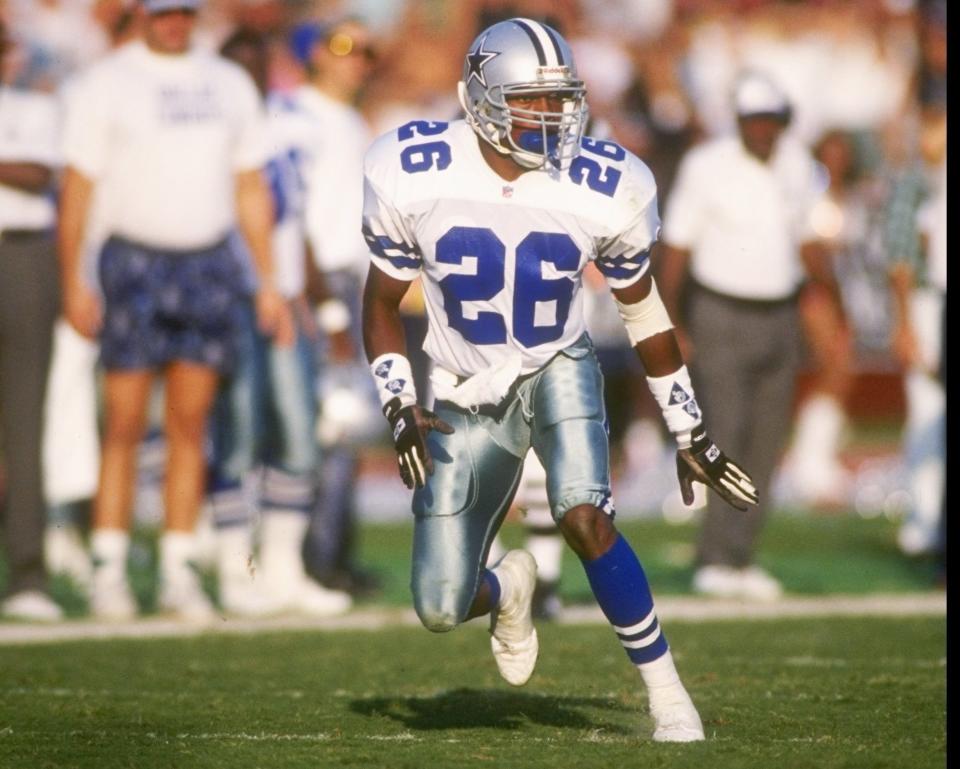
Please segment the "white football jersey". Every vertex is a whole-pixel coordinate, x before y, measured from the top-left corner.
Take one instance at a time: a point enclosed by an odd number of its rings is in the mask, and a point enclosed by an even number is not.
[[[466,377],[502,361],[512,349],[521,353],[523,374],[538,370],[556,353],[572,344],[585,332],[581,280],[584,267],[593,260],[612,288],[624,288],[639,279],[649,268],[649,251],[660,233],[655,181],[646,165],[614,142],[583,138],[581,153],[566,172],[531,171],[508,183],[489,167],[480,152],[477,136],[465,122],[413,121],[377,139],[365,157],[363,229],[375,266],[394,278],[409,281],[421,276],[429,325],[424,349],[435,363],[456,374]]]
[[[264,169],[272,196],[275,222],[272,238],[272,246],[275,268],[275,282],[282,295],[289,298],[302,293],[305,283],[306,235],[305,224],[306,196],[305,175],[307,167],[315,154],[318,132],[314,123],[295,100],[284,94],[275,93],[268,98],[266,130],[271,153]]]

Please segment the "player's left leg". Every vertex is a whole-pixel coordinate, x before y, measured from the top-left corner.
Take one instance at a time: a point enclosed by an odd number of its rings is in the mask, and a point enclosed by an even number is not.
[[[614,526],[610,487],[608,449],[601,376],[593,354],[578,358],[558,356],[541,377],[534,395],[535,426],[531,440],[547,471],[547,488],[551,506],[566,541],[581,560],[597,602],[612,625],[631,662],[637,666],[647,688],[650,708],[655,724],[654,739],[658,741],[690,741],[704,739],[699,716],[679,678],[657,618],[648,581],[635,552]]]

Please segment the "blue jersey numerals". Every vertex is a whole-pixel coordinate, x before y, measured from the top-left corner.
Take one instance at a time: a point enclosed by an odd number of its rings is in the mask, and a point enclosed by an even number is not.
[[[569,171],[569,175],[572,181],[579,185],[585,182],[590,189],[613,198],[621,177],[620,170],[604,165],[593,158],[580,154],[572,161]],[[622,161],[626,155],[626,151],[614,142],[595,140],[588,137],[582,140],[581,147],[585,151],[603,158],[615,161]]]
[[[544,278],[543,263],[551,263],[559,271],[576,272],[580,262],[580,251],[570,236],[564,233],[531,232],[517,245],[512,307],[513,312],[512,331],[514,338],[528,348],[554,341],[562,336],[568,318],[574,290],[574,280],[568,277]],[[506,343],[507,339],[507,323],[502,315],[493,311],[479,311],[474,319],[465,317],[463,302],[492,300],[505,287],[506,247],[497,235],[489,228],[459,226],[452,228],[437,241],[436,257],[437,263],[461,265],[467,257],[473,257],[476,266],[474,274],[451,274],[439,281],[449,325],[470,342],[478,345]],[[537,325],[536,309],[543,303],[553,304],[553,324]]]
[[[437,263],[461,265],[465,257],[473,257],[476,261],[476,274],[452,274],[439,281],[449,325],[474,344],[498,344],[506,342],[506,325],[502,316],[494,312],[479,312],[476,319],[465,318],[463,311],[463,302],[490,300],[503,289],[505,269],[505,246],[491,229],[460,226],[452,228],[438,240],[436,248]]]
[[[566,277],[547,279],[543,277],[543,262],[550,262],[560,271],[576,272],[580,261],[580,251],[568,234],[561,233],[530,232],[517,247],[513,315],[514,337],[528,348],[554,341],[562,336],[573,296],[574,281]],[[555,302],[555,323],[549,326],[535,325],[535,310],[538,302]]]
[[[452,159],[450,145],[443,141],[435,140],[410,145],[403,148],[400,158],[403,170],[408,173],[418,173],[428,171],[434,168],[442,170],[448,167]],[[439,121],[435,122],[418,120],[409,122],[398,129],[398,140],[407,141],[417,136],[426,137],[437,136],[447,130],[448,123]]]

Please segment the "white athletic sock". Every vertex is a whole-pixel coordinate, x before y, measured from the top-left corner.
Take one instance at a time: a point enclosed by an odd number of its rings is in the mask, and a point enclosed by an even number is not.
[[[245,524],[239,524],[215,529],[217,556],[217,567],[218,577],[221,582],[228,581],[242,583],[252,580],[254,572],[252,560],[253,556],[252,534],[249,526]]]
[[[160,576],[163,581],[175,581],[190,570],[190,562],[195,559],[197,548],[196,536],[191,532],[175,531],[165,531],[160,538]]]
[[[839,402],[832,395],[818,394],[808,399],[802,407],[797,419],[794,443],[794,452],[801,466],[811,466],[816,473],[822,466],[831,467],[836,463],[843,429],[846,419],[845,413]]]
[[[298,510],[285,510],[272,509],[263,511],[260,528],[260,562],[264,577],[273,589],[290,588],[306,579],[301,550],[309,521],[306,514]]]
[[[652,662],[636,665],[639,671],[648,691],[649,702],[651,707],[685,701],[689,697],[680,679],[673,660],[670,650]]]
[[[91,553],[95,567],[104,574],[111,573],[120,578],[125,578],[130,544],[130,535],[126,530],[118,529],[98,529],[92,531],[90,541]]]

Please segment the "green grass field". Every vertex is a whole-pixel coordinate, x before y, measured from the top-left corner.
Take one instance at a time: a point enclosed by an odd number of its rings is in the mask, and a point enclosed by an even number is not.
[[[654,745],[638,678],[609,628],[599,625],[541,625],[541,661],[528,686],[514,690],[498,678],[483,622],[473,622],[441,637],[411,626],[375,631],[299,631],[164,639],[82,641],[0,646],[0,769],[287,767],[642,767],[680,769],[922,769],[946,765],[946,617],[843,617],[664,623],[679,667],[704,719],[708,741],[693,745]],[[864,520],[848,515],[802,516],[783,513],[769,522],[759,559],[782,578],[790,594],[804,596],[928,592],[937,573],[932,563],[905,559],[894,546],[895,524],[883,518]],[[658,521],[627,521],[621,526],[640,552],[657,597],[687,594],[695,526],[674,526]],[[373,604],[408,607],[409,524],[366,526],[361,533],[361,561],[381,574],[385,589]],[[568,604],[590,599],[579,563],[566,560],[561,593]],[[144,537],[136,566],[138,594],[148,608],[153,598],[150,540]],[[84,606],[70,586],[60,582],[57,593],[80,616]],[[521,541],[520,527],[508,522],[503,535],[510,546]]]
[[[920,769],[945,766],[945,621],[941,619],[836,619],[678,624],[666,628],[683,676],[701,711],[709,740],[695,745],[658,745],[649,741],[650,726],[638,680],[609,629],[601,626],[541,626],[541,662],[531,682],[518,690],[499,680],[482,624],[472,623],[442,637],[409,627],[377,632],[302,632],[239,637],[206,636],[190,639],[85,642],[0,648],[0,765],[6,769],[148,767],[526,767],[615,766],[778,769]]]

